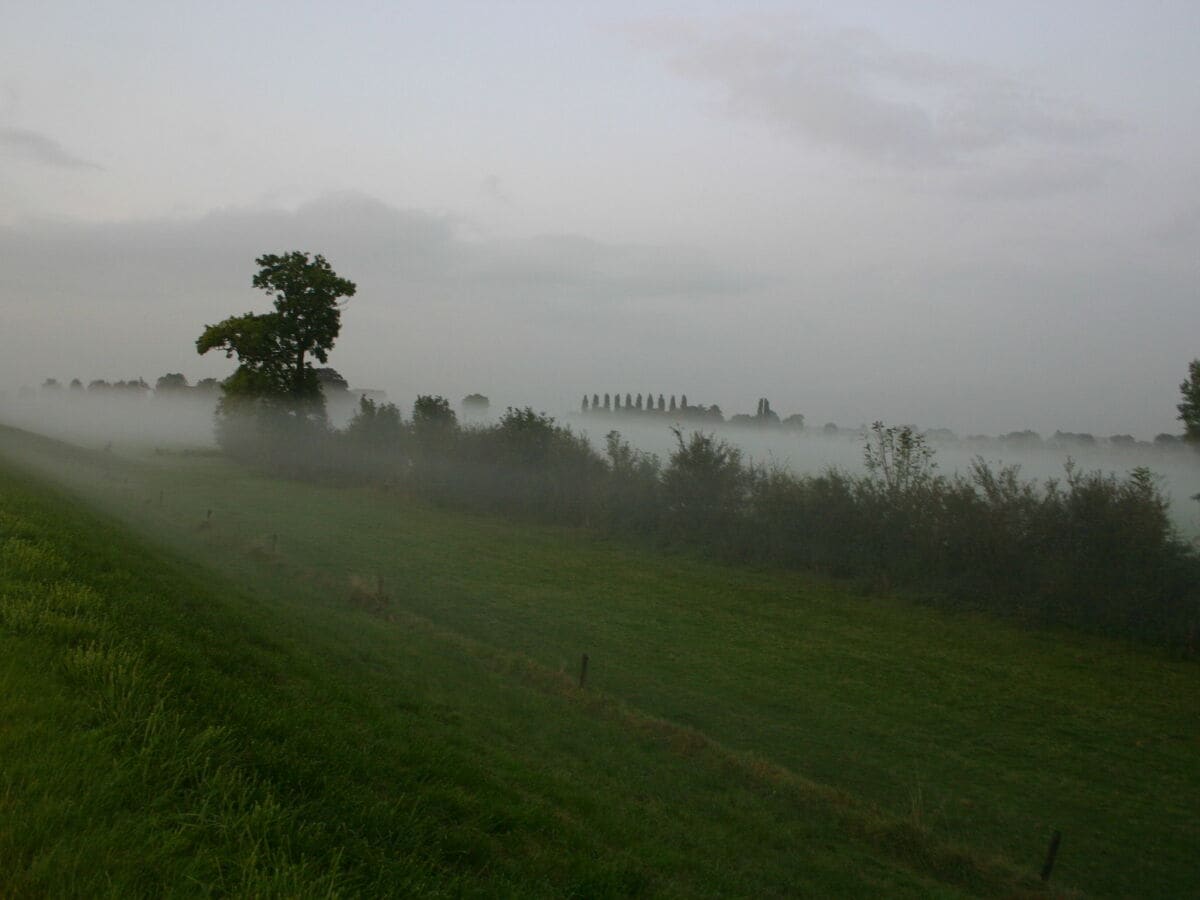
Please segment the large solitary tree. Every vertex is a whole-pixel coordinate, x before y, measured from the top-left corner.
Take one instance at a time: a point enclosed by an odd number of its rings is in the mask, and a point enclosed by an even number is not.
[[[227,358],[238,357],[238,369],[222,383],[222,408],[226,410],[242,401],[259,401],[305,415],[324,411],[320,379],[310,360],[324,363],[340,331],[341,298],[355,295],[356,284],[337,275],[323,256],[295,250],[281,255],[267,254],[255,260],[260,269],[253,279],[253,286],[273,296],[274,313],[246,313],[206,327],[195,344],[200,355],[214,349],[224,350]]]

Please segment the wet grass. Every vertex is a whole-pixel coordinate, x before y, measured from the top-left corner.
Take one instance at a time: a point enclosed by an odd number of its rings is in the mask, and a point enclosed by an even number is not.
[[[990,620],[853,595],[844,586],[789,574],[733,568],[602,542],[586,534],[441,511],[386,493],[318,487],[266,479],[209,458],[130,460],[94,455],[4,431],[3,451],[56,470],[70,489],[154,539],[154,549],[116,532],[103,538],[113,570],[145,560],[146,597],[141,607],[114,603],[110,590],[64,574],[107,599],[113,631],[145,661],[123,668],[159,690],[190,736],[218,729],[239,783],[264,792],[287,822],[272,832],[288,840],[232,840],[246,829],[211,826],[230,862],[186,876],[190,885],[238,887],[234,878],[305,877],[314,893],[332,885],[347,894],[391,887],[458,893],[816,895],[971,893],[1009,895],[1032,889],[1051,832],[1065,832],[1053,883],[1115,896],[1187,896],[1200,887],[1194,860],[1200,792],[1200,682],[1197,667],[1147,650],[1059,633],[1029,633]],[[63,685],[60,699],[93,716],[56,657],[100,638],[27,633],[19,645],[39,660],[3,668],[40,674],[5,696]],[[57,557],[77,567],[87,555],[62,543],[73,532],[88,546],[112,528],[58,502],[51,515],[76,517],[75,532],[58,524],[45,531]],[[184,842],[175,857],[163,850],[162,884],[205,858]],[[37,859],[29,849],[10,857],[5,841],[27,840],[0,825],[0,859]],[[266,847],[259,869],[236,868],[248,847]],[[46,697],[5,718],[36,723]],[[575,684],[582,652],[591,656],[588,689]],[[26,802],[27,791],[0,788],[0,803]],[[131,803],[128,828],[146,820],[146,811]],[[3,509],[25,489],[8,479]],[[82,866],[95,855],[58,848]],[[162,596],[194,599],[164,609]]]

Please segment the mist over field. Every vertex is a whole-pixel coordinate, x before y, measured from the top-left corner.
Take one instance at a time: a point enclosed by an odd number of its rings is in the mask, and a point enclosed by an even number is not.
[[[273,4],[178,17],[145,2],[121,3],[122,15],[145,28],[110,33],[111,16],[84,8],[67,17],[27,4],[14,9],[0,44],[0,304],[5,336],[0,385],[12,391],[54,377],[123,377],[184,370],[194,377],[228,374],[219,358],[189,359],[199,329],[236,311],[262,308],[248,281],[257,255],[296,247],[322,253],[359,286],[331,361],[352,383],[400,397],[475,392],[550,411],[572,409],[578,394],[619,373],[657,390],[686,390],[728,409],[762,393],[818,422],[914,421],[964,434],[1063,430],[1149,438],[1175,429],[1175,395],[1200,330],[1195,253],[1200,217],[1195,61],[1196,5],[996,4],[988,15],[967,7],[916,9],[849,3],[832,10],[802,3],[786,15],[749,3],[461,6],[297,11]],[[270,34],[306,67],[271,65],[260,35]]]
[[[1200,491],[1200,459],[1192,448],[1174,445],[1163,447],[1142,443],[1135,446],[1061,446],[1015,447],[993,439],[931,439],[939,474],[967,474],[974,459],[981,458],[995,467],[1019,465],[1021,478],[1040,481],[1063,478],[1065,463],[1072,460],[1083,470],[1096,470],[1123,475],[1142,465],[1162,477],[1162,487],[1172,500],[1172,518],[1178,528],[1189,537],[1200,535],[1200,504],[1191,497]],[[567,415],[563,420],[589,437],[593,444],[601,448],[608,425],[633,444],[666,459],[677,446],[672,424],[686,432],[696,429],[715,434],[742,450],[752,462],[769,466],[776,465],[796,473],[816,473],[833,466],[855,473],[863,472],[864,432],[856,428],[826,436],[819,427],[810,427],[801,432],[667,421],[650,424],[620,417],[607,421],[589,417]]]
[[[6,4],[0,20],[0,893],[5,896],[520,897],[1200,897],[1200,255],[1200,4],[1195,0],[930,3],[700,0],[294,4],[52,0]]]
[[[194,393],[154,396],[57,390],[0,393],[0,422],[93,447],[108,446],[138,452],[149,450],[215,449],[214,430],[217,396]],[[1171,518],[1177,528],[1189,539],[1200,536],[1200,503],[1191,498],[1200,492],[1200,459],[1194,449],[1180,443],[1156,444],[1144,441],[1116,445],[1102,438],[1091,444],[1057,441],[1050,435],[1032,445],[991,435],[958,436],[944,433],[929,436],[939,475],[968,474],[973,461],[980,458],[997,468],[1018,465],[1022,479],[1040,482],[1064,479],[1064,466],[1070,461],[1083,470],[1126,475],[1138,466],[1150,469],[1171,501]],[[802,474],[816,474],[831,467],[862,474],[865,427],[845,427],[832,434],[813,424],[801,430],[736,426],[727,423],[693,422],[667,415],[580,414],[577,410],[547,410],[558,421],[585,437],[597,451],[603,451],[607,432],[615,430],[633,446],[667,460],[678,445],[674,431],[711,433],[743,451],[748,462]],[[358,409],[356,396],[335,398],[327,407],[331,427],[344,429]],[[463,425],[494,425],[506,407],[492,404],[487,411],[463,413]],[[413,401],[387,396],[409,417]],[[527,405],[515,399],[510,405],[517,408]]]

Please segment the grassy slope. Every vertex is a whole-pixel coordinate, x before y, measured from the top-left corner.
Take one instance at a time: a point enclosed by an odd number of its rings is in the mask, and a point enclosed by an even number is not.
[[[754,760],[740,758],[687,731],[643,716],[598,692],[584,692],[526,658],[497,651],[409,616],[367,614],[272,577],[229,580],[149,545],[10,471],[0,470],[0,885],[5,896],[157,896],[165,892],[291,896],[354,893],[604,896],[643,892],[669,896],[859,895],[956,896],[966,893],[1007,894],[1023,883],[1006,870],[929,841],[919,831]]]
[[[848,598],[837,587],[790,575],[723,568],[683,558],[662,559],[571,533],[431,510],[384,495],[284,484],[233,470],[216,460],[192,459],[132,465],[112,460],[108,479],[86,483],[88,492],[197,559],[221,559],[229,572],[266,598],[290,588],[310,616],[323,609],[348,645],[371,638],[392,651],[415,632],[447,644],[435,659],[467,656],[528,686],[530,678],[560,700],[576,697],[551,673],[573,668],[582,649],[593,656],[592,684],[621,705],[587,709],[626,733],[570,752],[628,785],[620,766],[631,730],[688,753],[686,771],[700,779],[706,764],[737,772],[761,793],[764,781],[816,802],[818,826],[804,838],[788,833],[795,811],[758,831],[731,820],[727,826],[753,849],[750,880],[717,882],[734,891],[788,890],[785,880],[753,881],[794,867],[807,870],[794,848],[810,853],[830,834],[850,835],[859,852],[848,872],[863,873],[867,857],[923,861],[924,871],[954,872],[952,856],[911,846],[911,834],[790,775],[797,771],[880,805],[901,819],[922,822],[945,839],[1003,853],[1034,870],[1052,827],[1065,830],[1064,850],[1056,877],[1098,893],[1177,896],[1195,892],[1198,703],[1197,668],[1093,639],[1027,634],[988,621]],[[391,601],[383,617],[346,614],[350,577],[380,578]],[[410,673],[423,690],[441,690],[450,709],[462,708],[452,677],[426,659]],[[685,828],[699,866],[724,842],[703,815]],[[486,706],[474,711],[517,746],[526,740],[521,716],[489,718]],[[692,798],[696,784],[674,783],[657,802],[673,814],[672,796]],[[723,878],[747,850],[739,837],[712,877]],[[645,725],[647,714],[690,725],[694,732]],[[10,453],[29,449],[29,439],[8,433],[3,440]],[[94,458],[81,456],[73,472],[82,487]],[[672,871],[654,857],[638,871]],[[210,529],[196,530],[207,508],[215,510]],[[263,541],[271,531],[281,536],[275,553]],[[738,752],[731,755],[705,741],[701,733]],[[648,847],[678,841],[647,835]],[[974,888],[987,887],[985,876],[972,872]],[[618,832],[645,818],[635,811]]]

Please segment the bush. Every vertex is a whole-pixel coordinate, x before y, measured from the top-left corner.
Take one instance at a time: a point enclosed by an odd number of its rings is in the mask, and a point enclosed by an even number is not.
[[[655,455],[634,449],[614,430],[606,435],[607,474],[603,484],[597,495],[597,513],[599,522],[608,532],[643,535],[656,533],[661,528],[662,489],[660,460]]]
[[[741,451],[712,435],[696,431],[686,440],[679,428],[672,428],[678,445],[662,475],[663,522],[670,536],[730,550],[736,545],[738,522],[749,496],[750,476],[742,461]]]

